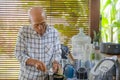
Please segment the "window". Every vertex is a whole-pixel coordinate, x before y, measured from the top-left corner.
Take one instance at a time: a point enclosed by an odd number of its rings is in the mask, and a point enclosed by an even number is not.
[[[18,33],[19,28],[23,25],[29,25],[29,19],[28,21],[27,11],[30,7],[35,6],[41,6],[46,10],[47,14],[48,24],[52,25],[56,28],[58,29],[61,34],[62,40],[63,43],[68,45],[69,47],[70,45],[70,38],[74,35],[78,33],[78,28],[80,27],[84,27],[84,30],[86,34],[89,34],[89,0],[53,0],[55,1],[49,0],[2,0],[2,1],[0,0],[0,80],[7,79],[16,79],[18,78],[19,68],[19,64],[14,55],[14,50],[16,42],[16,38]]]

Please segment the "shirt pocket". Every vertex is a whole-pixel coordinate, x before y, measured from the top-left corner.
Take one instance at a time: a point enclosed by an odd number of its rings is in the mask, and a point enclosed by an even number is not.
[[[45,45],[45,54],[49,56],[51,56],[53,53],[53,45],[52,44],[49,44]]]

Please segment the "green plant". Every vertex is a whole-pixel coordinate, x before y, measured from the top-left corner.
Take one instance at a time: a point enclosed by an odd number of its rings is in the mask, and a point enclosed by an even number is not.
[[[93,31],[94,37],[93,38],[93,42],[98,42],[99,43],[101,38],[101,34],[99,30],[99,32],[96,31]]]
[[[102,25],[101,30],[102,42],[107,42],[120,43],[120,15],[119,17],[120,13],[120,5],[119,7],[120,3],[120,0],[101,0],[101,9],[100,7],[101,12],[100,10],[102,16],[101,27]]]

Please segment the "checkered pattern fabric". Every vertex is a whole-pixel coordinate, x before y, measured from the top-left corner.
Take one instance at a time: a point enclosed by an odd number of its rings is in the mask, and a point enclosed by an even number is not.
[[[33,28],[31,27],[33,26],[25,26],[23,27],[19,30],[19,31],[17,39],[15,51],[15,55],[18,60],[20,63],[20,71],[19,80],[43,80],[43,77],[44,73],[38,70],[33,66],[30,66],[25,64],[27,59],[30,58],[36,59],[41,61],[45,63],[47,66],[51,58],[51,56],[53,56],[52,60],[57,60],[59,63],[61,56],[61,49],[59,37],[57,30],[51,26],[47,26],[46,32],[45,32],[43,36],[41,36],[35,32]]]

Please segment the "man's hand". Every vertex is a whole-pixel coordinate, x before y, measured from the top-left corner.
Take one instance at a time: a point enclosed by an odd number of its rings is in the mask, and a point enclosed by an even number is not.
[[[35,63],[35,67],[39,70],[44,71],[42,72],[46,72],[46,67],[44,63],[40,61],[36,61]]]
[[[42,72],[46,72],[47,68],[46,70],[46,67],[44,63],[40,61],[35,59],[29,58],[26,62],[27,65],[31,65],[34,66],[39,70],[44,71]]]
[[[53,67],[52,68],[54,73],[61,75],[63,74],[61,66],[57,61],[54,61],[53,63]]]

